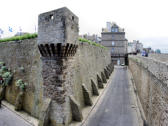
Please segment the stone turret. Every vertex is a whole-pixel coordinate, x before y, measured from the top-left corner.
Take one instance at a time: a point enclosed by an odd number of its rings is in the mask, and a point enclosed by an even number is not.
[[[77,44],[78,38],[78,17],[73,14],[70,10],[65,7],[62,8],[41,14],[40,13],[38,20],[38,47],[41,54],[42,64],[43,89],[43,98],[45,102],[43,103],[40,126],[50,126],[48,125],[57,126],[63,126],[68,124],[70,119],[69,118],[67,112],[70,116],[70,110],[65,109],[65,106],[69,106],[69,95],[67,92],[67,88],[65,87],[69,87],[69,83],[66,82],[67,74],[67,68],[70,63],[72,58],[75,54],[78,46]],[[82,117],[78,117],[80,121]],[[78,106],[75,108],[78,109]],[[80,113],[80,109],[79,112],[77,113]]]
[[[38,20],[38,44],[50,44],[55,43],[53,44],[60,43],[71,43],[76,44],[78,40],[78,17],[73,14],[68,8],[64,7],[62,8],[48,12],[40,14]]]
[[[38,20],[38,46],[42,57],[62,57],[73,56],[75,53],[77,48],[78,34],[78,17],[73,14],[70,10],[65,7],[62,8],[41,14],[40,13]]]

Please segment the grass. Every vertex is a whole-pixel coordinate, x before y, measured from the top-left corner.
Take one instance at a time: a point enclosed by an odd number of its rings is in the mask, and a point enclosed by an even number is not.
[[[0,39],[0,42],[6,42],[13,41],[17,41],[21,40],[28,39],[36,38],[37,36],[37,34],[35,33],[31,34],[27,33],[29,34],[25,34],[21,36],[15,36],[8,38]]]
[[[3,42],[16,41],[22,40],[35,38],[39,35],[36,33],[31,34],[27,33],[29,34],[25,34],[21,36],[15,36],[8,38],[0,39],[0,42]],[[105,49],[107,48],[103,46],[102,45],[97,43],[83,38],[79,38],[80,43],[81,42],[85,42],[91,45],[92,45]]]
[[[97,43],[83,38],[79,38],[80,43],[81,42],[85,42],[91,45],[92,45],[105,49],[107,48],[102,45]]]

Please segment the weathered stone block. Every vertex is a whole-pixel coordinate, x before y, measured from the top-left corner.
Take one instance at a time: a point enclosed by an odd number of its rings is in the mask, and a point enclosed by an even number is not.
[[[2,87],[4,86],[0,87],[0,101],[2,101],[4,99],[5,95],[5,93],[6,87]]]
[[[99,94],[98,89],[94,81],[91,79],[91,83],[93,95],[94,95],[98,96]]]
[[[109,67],[111,71],[112,72],[114,68],[113,64],[111,63],[110,62]]]
[[[48,126],[49,124],[49,115],[50,109],[51,99],[47,98],[45,100],[44,98],[43,104],[41,110],[41,112],[39,120],[39,125],[37,126]]]
[[[82,88],[84,99],[85,105],[87,105],[91,106],[93,104],[91,98],[91,97],[87,88],[85,84],[82,84]]]
[[[97,83],[99,88],[104,88],[104,86],[102,80],[98,74],[97,75]]]
[[[106,68],[110,77],[111,74],[111,71],[108,66]]]
[[[102,80],[103,83],[107,83],[106,78],[103,72],[101,72],[101,76]]]
[[[16,99],[15,110],[18,111],[22,110],[23,104],[24,92],[22,91],[20,91]]]
[[[79,104],[75,99],[73,96],[69,96],[71,108],[72,114],[72,119],[75,121],[82,121],[83,118],[82,113],[80,109],[80,105]]]

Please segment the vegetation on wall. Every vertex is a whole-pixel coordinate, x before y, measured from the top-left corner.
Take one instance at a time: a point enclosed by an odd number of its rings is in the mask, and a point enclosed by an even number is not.
[[[16,111],[18,111],[22,110],[24,97],[24,93],[27,83],[26,83],[21,79],[20,79],[16,81],[16,85],[20,90],[18,95],[16,99],[15,108]]]
[[[27,84],[28,83],[24,83],[22,79],[19,79],[18,81],[17,79],[16,86],[20,88],[19,89],[23,91],[25,88]]]
[[[0,39],[0,42],[3,42],[16,41],[22,40],[35,38],[39,35],[37,33],[29,34],[30,33],[19,36],[15,36],[8,38]],[[85,42],[91,45],[92,45],[106,49],[107,48],[102,45],[97,43],[83,38],[79,38],[80,43],[81,42]]]
[[[13,76],[11,72],[8,70],[6,66],[0,66],[0,76],[2,81],[1,81],[0,85],[3,87],[5,87],[9,85],[11,81]]]
[[[5,95],[6,87],[11,83],[13,76],[13,74],[9,71],[5,65],[5,63],[4,62],[0,62],[0,101],[2,101],[4,99]]]
[[[91,45],[92,45],[106,49],[107,48],[102,45],[97,43],[83,38],[79,38],[80,43],[81,42],[85,42]]]
[[[27,39],[37,38],[35,37],[39,36],[35,33],[31,34],[27,33],[29,34],[25,34],[20,36],[15,36],[8,38],[0,39],[0,42],[6,42],[13,41],[17,41]]]

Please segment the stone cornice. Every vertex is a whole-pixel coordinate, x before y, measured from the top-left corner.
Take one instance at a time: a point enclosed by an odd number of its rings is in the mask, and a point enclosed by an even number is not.
[[[78,46],[78,45],[70,43],[62,44],[64,43],[55,43],[57,44],[52,43],[50,44],[39,44],[38,46],[41,56],[46,58],[50,58],[63,57],[69,57],[74,56],[77,50]]]

